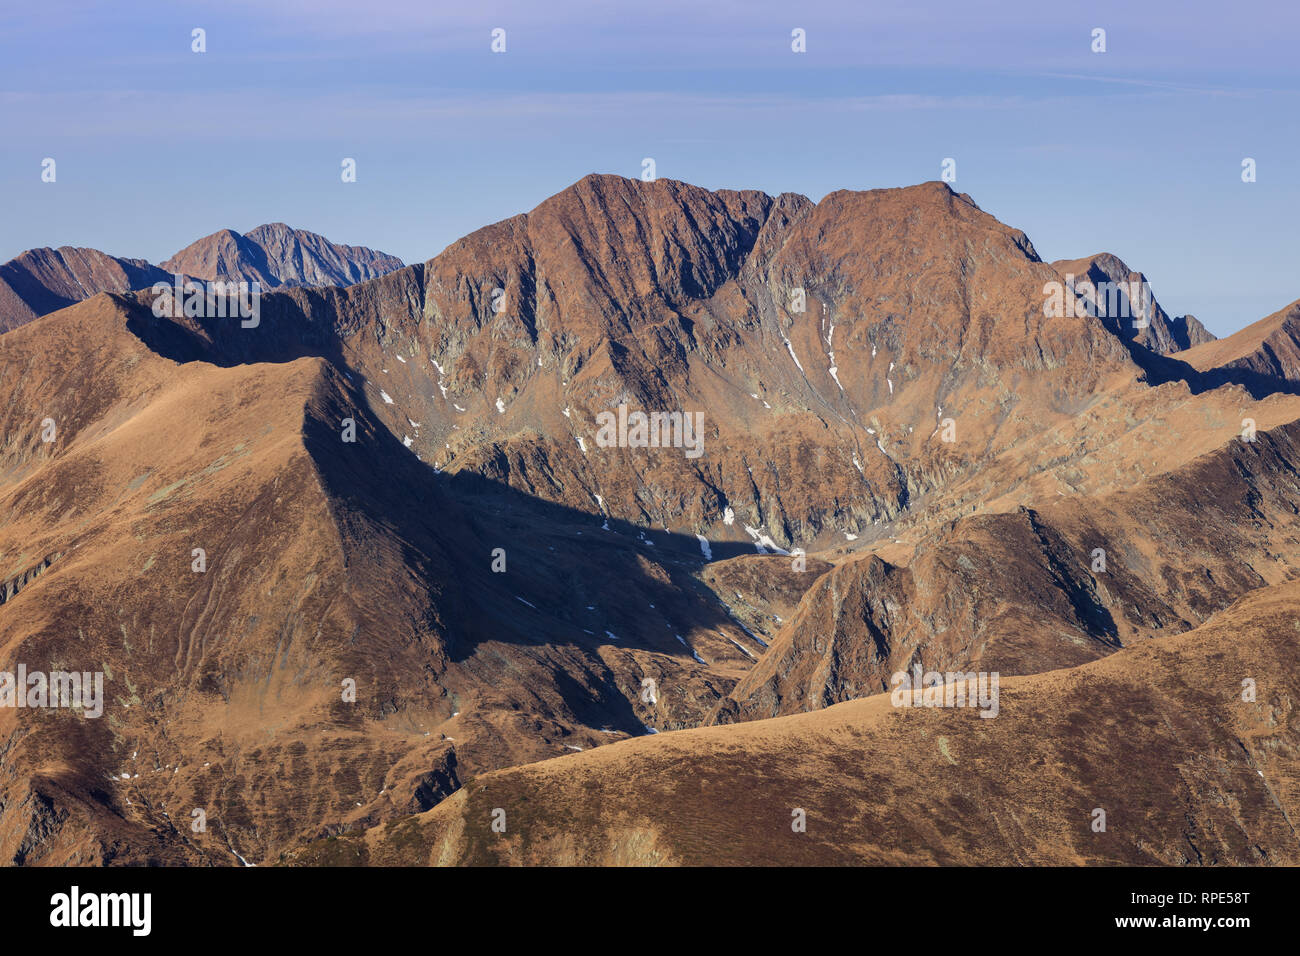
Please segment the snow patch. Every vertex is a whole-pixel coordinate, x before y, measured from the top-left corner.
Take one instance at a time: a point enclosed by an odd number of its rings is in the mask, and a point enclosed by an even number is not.
[[[804,372],[803,368],[793,349],[792,345],[788,339],[782,336],[784,342],[791,356],[801,373]]]
[[[777,546],[770,536],[762,532],[762,530],[745,525],[744,529],[750,535],[758,554],[766,554],[770,551],[776,554],[789,556],[789,552]]]
[[[706,663],[690,645],[679,635],[674,635],[679,642],[685,647],[690,650],[695,661],[701,664],[705,664]]]
[[[729,637],[726,639],[729,641],[744,654],[752,660],[758,660],[753,653],[752,653],[742,645],[733,639]]]

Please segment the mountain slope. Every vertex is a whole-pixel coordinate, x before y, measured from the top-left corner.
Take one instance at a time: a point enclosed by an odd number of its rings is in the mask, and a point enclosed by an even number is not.
[[[1297,394],[1254,395],[1235,378],[1216,387],[1192,366],[1123,339],[1097,317],[1045,318],[1041,289],[1060,277],[1023,236],[940,183],[806,199],[590,175],[532,210],[469,235],[432,260],[345,287],[293,286],[263,295],[257,324],[216,317],[155,316],[150,291],[100,295],[4,334],[0,346],[0,645],[10,662],[102,670],[111,693],[103,721],[0,709],[0,853],[17,863],[273,862],[295,847],[413,817],[494,771],[682,729],[745,753],[766,722],[878,692],[898,667],[971,665],[1026,677],[1033,708],[1050,707],[1043,680],[1060,667],[1076,674],[1174,638],[1266,587],[1284,587],[1297,560]],[[702,416],[697,445],[605,443],[600,420],[620,408]],[[250,238],[230,233],[197,257],[213,269],[271,268]],[[637,860],[644,849],[617,843],[581,852]],[[480,850],[444,843],[447,859],[478,859]],[[183,825],[194,807],[208,814],[204,834]],[[1196,790],[1197,819],[1223,823]],[[1240,860],[1242,847],[1228,839],[1213,852]],[[919,855],[966,858],[927,842]],[[1156,857],[1176,863],[1163,828]],[[1107,550],[1106,572],[1089,567],[1096,547]],[[1187,738],[1191,750],[1220,743],[1214,735]],[[1258,442],[1241,441],[1246,418],[1256,423]],[[1239,649],[1273,667],[1265,646]],[[1259,846],[1283,854],[1267,826]],[[1024,857],[1055,852],[1021,841]],[[969,858],[994,859],[977,839]],[[691,856],[671,842],[664,859]],[[753,842],[735,851],[767,859]]]
[[[148,287],[159,281],[171,282],[171,275],[143,260],[115,258],[93,249],[63,247],[30,250],[0,266],[0,334],[40,316],[65,307],[100,292],[120,292]]]
[[[1300,483],[1292,463],[1300,459],[1300,421],[1244,441],[1236,442],[1132,488],[1097,496],[1046,499],[1039,508],[964,517],[922,539],[911,554],[890,564],[875,555],[843,561],[809,588],[760,661],[730,693],[717,715],[720,720],[756,719],[810,710],[889,689],[891,676],[919,664],[931,670],[982,670],[1021,675],[1083,663],[1139,642],[1191,630],[1249,591],[1290,579],[1300,547]]]
[[[273,223],[260,226],[243,235],[226,228],[196,241],[161,263],[164,270],[206,280],[229,279],[258,282],[267,290],[285,286],[345,286],[383,275],[403,267],[403,263],[394,257],[363,247],[336,244],[315,233],[293,229],[283,223]]]
[[[115,258],[97,250],[67,247],[30,250],[0,266],[0,333],[100,293],[147,289],[160,282],[171,286],[176,274],[203,280],[227,279],[259,282],[264,290],[287,286],[349,285],[403,268],[400,260],[368,248],[335,244],[316,234],[275,223],[257,227],[244,236],[226,229],[198,241],[156,267],[144,260]]]
[[[1216,339],[1194,316],[1170,317],[1150,293],[1147,277],[1109,252],[1081,259],[1056,261],[1052,264],[1065,280],[1067,287],[1079,296],[1089,313],[1100,318],[1113,333],[1125,340],[1132,341],[1159,354],[1180,352]]]
[[[998,717],[983,720],[975,709],[898,708],[887,694],[850,702],[811,714],[662,735],[477,777],[436,808],[416,818],[310,845],[290,855],[296,864],[731,865],[859,865],[1296,864],[1300,857],[1293,821],[1300,810],[1296,697],[1300,692],[1293,624],[1300,586],[1285,584],[1257,591],[1199,629],[1122,651],[1079,668],[1001,681]],[[1257,681],[1255,700],[1243,700],[1243,678]],[[791,828],[796,810],[806,814],[806,833]]]
[[[1233,380],[1239,377],[1231,373],[1242,373],[1277,390],[1294,390],[1300,386],[1300,301],[1296,301],[1225,339],[1203,344],[1178,357],[1205,374],[1209,381]]]
[[[697,725],[762,648],[691,580],[696,545],[652,549],[581,514],[542,508],[490,483],[438,476],[373,420],[346,372],[317,357],[229,366],[174,361],[150,350],[135,333],[157,319],[131,299],[101,296],[7,333],[0,359],[0,387],[9,398],[0,421],[0,503],[0,647],[9,661],[104,672],[108,702],[102,721],[0,709],[0,731],[9,753],[0,783],[0,850],[21,863],[261,862],[302,839],[422,810],[457,786],[459,776],[648,732],[645,724]],[[208,832],[193,835],[172,819],[198,806],[207,813]],[[599,568],[552,557],[568,541]],[[640,699],[646,677],[664,683],[666,693],[650,705]],[[344,419],[355,421],[357,442],[342,442]],[[356,681],[356,703],[342,700],[343,680]],[[490,569],[498,547],[509,562],[499,575]],[[57,426],[51,443],[40,440],[47,418]],[[206,568],[194,569],[195,547],[204,549]]]

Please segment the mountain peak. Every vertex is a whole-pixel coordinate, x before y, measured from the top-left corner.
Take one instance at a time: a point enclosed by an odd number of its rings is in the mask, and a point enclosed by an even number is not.
[[[1083,258],[1056,261],[1051,264],[1071,288],[1077,288],[1084,282],[1092,284],[1091,292],[1085,286],[1080,297],[1086,301],[1091,312],[1120,337],[1139,344],[1157,353],[1166,354],[1182,351],[1216,339],[1194,316],[1170,317],[1151,293],[1145,274],[1131,268],[1118,256],[1107,251]],[[1143,314],[1141,303],[1130,302],[1130,295],[1137,283],[1150,306],[1145,315],[1146,326],[1138,326],[1132,319]]]
[[[141,259],[118,258],[95,249],[70,246],[31,248],[0,267],[0,333],[103,292],[117,293],[145,289],[159,282],[170,283],[174,273],[205,280],[225,279],[259,282],[264,290],[290,286],[345,286],[390,273],[404,267],[400,259],[368,248],[336,244],[316,233],[295,229],[282,222],[271,222],[243,234],[225,227],[195,242],[157,266]]]
[[[335,244],[316,233],[295,229],[282,222],[274,222],[259,226],[244,235],[230,229],[222,229],[193,243],[161,264],[165,269],[207,280],[222,278],[257,281],[266,289],[284,286],[329,286],[348,285],[383,275],[401,268],[405,265],[397,258],[368,248]]]

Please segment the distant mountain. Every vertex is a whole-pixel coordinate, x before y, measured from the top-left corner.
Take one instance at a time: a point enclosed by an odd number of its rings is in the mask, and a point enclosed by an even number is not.
[[[165,270],[207,280],[222,278],[258,281],[264,289],[298,286],[345,286],[387,274],[403,267],[403,262],[395,257],[363,247],[336,244],[315,233],[293,229],[282,222],[260,226],[243,235],[226,228],[197,241],[162,263]]]
[[[0,332],[15,328],[40,316],[66,307],[100,292],[122,292],[149,287],[158,281],[171,281],[168,274],[144,260],[117,258],[94,249],[66,247],[30,249],[0,267]]]
[[[1088,304],[1090,313],[1102,320],[1104,325],[1123,339],[1135,342],[1154,352],[1167,355],[1215,340],[1214,336],[1193,315],[1171,318],[1150,293],[1147,277],[1110,253],[1103,253],[1086,258],[1056,261],[1052,264],[1063,277],[1070,276],[1069,287],[1074,288]],[[1141,315],[1140,304],[1130,301],[1129,289],[1146,287],[1150,314],[1144,315],[1147,325],[1137,328],[1133,317]],[[1110,289],[1115,291],[1113,298],[1104,292]],[[1081,285],[1086,281],[1091,287]]]
[[[346,286],[400,269],[404,264],[395,257],[364,247],[335,244],[317,234],[291,228],[281,222],[260,226],[244,235],[225,229],[197,241],[157,266],[140,259],[117,258],[95,249],[69,247],[32,249],[0,266],[0,333],[103,292],[122,292],[145,289],[160,281],[170,283],[175,272],[205,281],[221,278],[259,282],[264,290],[298,286]]]

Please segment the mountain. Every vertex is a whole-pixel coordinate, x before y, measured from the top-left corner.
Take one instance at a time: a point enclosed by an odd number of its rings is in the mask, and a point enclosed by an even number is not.
[[[941,183],[806,198],[590,175],[525,213],[470,234],[433,259],[348,286],[286,286],[261,296],[258,322],[155,313],[149,290],[98,295],[0,336],[0,650],[6,664],[103,672],[105,717],[0,707],[0,855],[16,863],[541,862],[849,861],[868,862],[1294,862],[1296,849],[1276,821],[1297,799],[1286,667],[1290,645],[1273,633],[1300,556],[1300,398],[1285,379],[1250,381],[1150,349],[1094,314],[1044,316],[1043,287],[1062,278],[1024,236]],[[886,693],[895,672],[914,668],[999,671],[1008,689],[997,720],[964,711],[897,712]],[[794,792],[826,830],[788,851],[756,823],[777,810],[787,835]],[[1090,791],[1143,818],[1108,843],[1087,844]],[[898,845],[874,823],[850,839],[844,830],[915,798]],[[518,824],[495,846],[478,838],[482,800]],[[208,265],[250,263],[250,239],[229,234]],[[633,441],[632,412],[663,416],[659,443]],[[659,804],[677,787],[682,812],[666,822],[638,798],[640,782]],[[1229,709],[1250,675],[1261,684],[1255,709]],[[597,832],[563,836],[563,819],[591,820]],[[593,809],[585,789],[628,791]],[[791,780],[824,781],[808,796]],[[909,778],[908,759],[933,758]]]
[[[0,266],[0,333],[101,292],[121,292],[148,287],[159,281],[171,282],[170,274],[142,260],[116,258],[92,249],[63,247],[30,250]]]
[[[730,693],[714,719],[723,723],[802,712],[890,690],[890,677],[922,660],[927,669],[1029,674],[1092,661],[1126,647],[1192,630],[1247,593],[1289,579],[1300,523],[1294,504],[1300,489],[1290,464],[1300,459],[1300,422],[1267,431],[1254,443],[1236,441],[1135,486],[1103,494],[1046,497],[1034,508],[964,517],[920,540],[906,563],[883,560],[877,555],[839,562],[818,587],[807,590],[763,658]],[[1105,554],[1099,571],[1096,548]]]
[[[779,546],[875,538],[910,506],[982,458],[1071,416],[1107,378],[1132,380],[1144,374],[1117,339],[1092,318],[1048,319],[1042,313],[1042,285],[1056,276],[1023,237],[939,183],[899,190],[831,194],[816,206],[803,197],[706,190],[666,181],[645,184],[594,175],[525,214],[467,236],[428,263],[343,292],[294,292],[265,298],[262,325],[250,334],[204,331],[225,339],[202,355],[236,354],[244,361],[325,350],[338,340],[375,399],[381,389],[394,398],[377,410],[394,430],[406,430],[417,453],[446,471],[472,470],[522,492],[576,508],[600,507],[612,515],[737,543],[769,539]],[[703,413],[708,454],[701,459],[615,448],[596,456],[596,416],[623,403],[631,410]],[[940,422],[968,403],[959,444],[943,445],[934,437]],[[808,454],[820,456],[818,469],[800,467]],[[976,407],[1002,410],[992,417],[969,414]]]
[[[814,713],[644,738],[477,777],[430,811],[404,821],[310,843],[287,857],[297,865],[914,865],[1295,866],[1300,857],[1292,822],[1300,805],[1294,754],[1300,735],[1293,701],[1300,689],[1294,625],[1300,590],[1292,583],[1262,589],[1199,628],[1070,669],[1002,682],[997,719],[983,719],[969,709],[895,707],[887,694],[848,702]],[[1240,675],[1259,675],[1259,698],[1242,700]]]
[[[150,288],[157,282],[173,284],[175,274],[206,280],[225,279],[259,281],[264,290],[286,286],[315,285],[348,285],[402,268],[402,262],[394,257],[367,248],[334,244],[319,235],[275,223],[258,227],[244,236],[225,229],[189,246],[157,267],[143,260],[112,257],[97,250],[67,247],[30,250],[0,266],[0,333],[102,292],[123,292]]]
[[[206,280],[229,279],[260,282],[263,289],[291,286],[345,286],[383,275],[403,267],[403,263],[395,257],[363,247],[336,244],[315,233],[293,229],[283,223],[273,223],[260,226],[243,235],[228,229],[221,230],[191,244],[161,264],[164,270]]]
[[[1082,259],[1055,261],[1052,265],[1060,274],[1067,290],[1073,292],[1086,312],[1101,319],[1106,327],[1126,341],[1133,341],[1154,352],[1165,355],[1185,350],[1215,340],[1214,336],[1192,315],[1170,318],[1151,292],[1147,277],[1129,266],[1113,254],[1104,253]]]
[[[1300,383],[1300,301],[1296,301],[1225,339],[1203,344],[1180,355],[1180,359],[1202,372],[1212,381],[1228,381],[1244,373],[1250,380],[1264,383],[1267,387],[1278,390]]]

